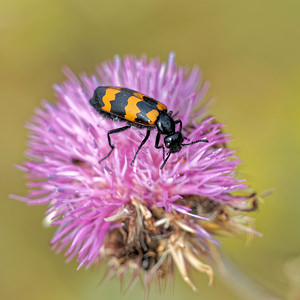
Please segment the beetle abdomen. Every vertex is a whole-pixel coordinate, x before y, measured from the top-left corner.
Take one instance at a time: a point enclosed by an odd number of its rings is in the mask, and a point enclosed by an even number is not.
[[[167,107],[163,104],[145,95],[130,89],[117,87],[99,87],[95,90],[93,98],[90,101],[91,105],[95,107],[99,113],[104,112],[123,118],[128,121],[146,126],[155,126],[155,123],[160,113],[167,111]]]

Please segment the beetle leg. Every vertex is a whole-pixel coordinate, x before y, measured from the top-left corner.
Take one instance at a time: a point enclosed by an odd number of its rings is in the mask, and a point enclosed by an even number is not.
[[[121,132],[126,130],[130,128],[132,126],[128,125],[120,128],[113,129],[109,131],[108,132],[107,136],[109,145],[111,148],[110,152],[103,158],[99,160],[99,164],[100,163],[104,160],[109,157],[115,147],[112,143],[111,140],[110,136],[111,134]]]
[[[165,160],[165,149],[162,144],[160,145],[159,146],[160,138],[161,135],[158,131],[156,138],[155,144],[155,148],[159,149],[162,148],[163,150],[163,160]]]
[[[175,120],[175,124],[178,124],[179,122],[180,126],[180,130],[179,130],[181,133],[182,129],[182,122],[179,118],[178,120]]]
[[[163,151],[163,160],[165,160],[165,149],[166,148],[162,147]]]
[[[134,162],[138,153],[142,147],[148,139],[150,135],[150,130],[152,129],[147,128],[147,132],[145,137],[142,141],[137,150],[131,163],[130,162],[131,167]]]
[[[163,145],[159,145],[160,139],[161,134],[158,132],[156,138],[155,144],[155,148],[159,149],[163,147]]]
[[[161,168],[162,170],[165,165],[171,154],[171,152],[168,152],[166,159],[164,159],[164,161],[161,167],[160,166],[160,170]]]

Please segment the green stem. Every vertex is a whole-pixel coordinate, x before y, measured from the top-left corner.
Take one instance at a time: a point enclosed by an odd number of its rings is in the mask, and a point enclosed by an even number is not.
[[[244,273],[235,265],[224,255],[222,253],[222,260],[223,266],[219,270],[219,279],[224,283],[236,294],[242,299],[249,300],[282,300],[285,299],[278,295],[273,291],[269,290],[269,289],[250,278]]]

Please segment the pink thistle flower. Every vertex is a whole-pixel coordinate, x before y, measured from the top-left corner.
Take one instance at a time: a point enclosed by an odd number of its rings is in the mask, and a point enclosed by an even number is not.
[[[43,100],[43,108],[38,108],[31,122],[27,126],[30,131],[27,155],[29,159],[20,169],[26,172],[31,190],[27,197],[12,196],[31,205],[48,204],[47,219],[57,229],[51,241],[53,248],[60,252],[64,250],[68,261],[77,256],[78,268],[90,266],[104,260],[108,261],[107,277],[116,275],[121,277],[130,269],[134,270],[131,284],[139,277],[141,270],[145,270],[145,281],[147,288],[153,278],[164,279],[173,269],[176,264],[184,280],[196,290],[188,275],[188,264],[207,274],[212,282],[212,267],[204,263],[218,261],[215,249],[220,244],[212,235],[223,233],[255,232],[247,226],[252,222],[243,211],[249,209],[249,196],[236,195],[236,191],[244,191],[247,187],[242,180],[236,179],[236,170],[239,160],[225,144],[231,139],[221,131],[224,124],[217,123],[212,116],[205,119],[205,108],[195,110],[206,94],[209,84],[201,84],[201,74],[196,67],[191,70],[176,66],[174,55],[170,54],[167,64],[155,59],[150,60],[128,56],[121,60],[118,56],[112,61],[105,62],[98,68],[96,76],[82,75],[79,79],[66,69],[68,80],[60,86],[55,84],[57,100],[55,106]],[[88,102],[97,86],[119,86],[136,90],[162,102],[182,120],[184,136],[191,140],[207,139],[210,143],[200,143],[184,147],[180,152],[173,154],[161,171],[162,151],[154,147],[155,137],[154,131],[139,153],[132,168],[130,163],[146,131],[134,128],[112,136],[115,149],[110,156],[99,164],[99,159],[103,158],[110,150],[107,140],[107,133],[110,129],[121,127],[119,123],[108,120],[99,115]]]

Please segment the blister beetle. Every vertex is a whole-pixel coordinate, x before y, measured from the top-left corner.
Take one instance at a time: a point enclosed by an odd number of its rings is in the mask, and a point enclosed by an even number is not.
[[[108,154],[103,158],[99,160],[99,163],[109,157],[114,148],[110,136],[112,134],[122,132],[132,127],[147,128],[147,133],[138,148],[131,163],[131,166],[136,158],[138,153],[150,136],[150,131],[156,128],[157,130],[157,134],[155,144],[155,148],[159,149],[163,148],[163,165],[159,168],[163,169],[168,159],[172,153],[178,152],[185,146],[201,142],[209,142],[205,139],[202,139],[185,144],[182,142],[186,139],[182,133],[182,122],[180,119],[174,120],[172,116],[172,111],[168,111],[167,107],[162,103],[139,92],[127,88],[108,86],[100,86],[95,89],[93,97],[90,100],[90,104],[102,115],[114,121],[126,121],[127,125],[122,127],[110,130],[107,134],[108,142],[111,148]],[[165,135],[164,140],[164,145],[160,143],[161,135]],[[169,150],[165,157],[165,147]],[[178,123],[179,125],[179,131],[175,128]]]

